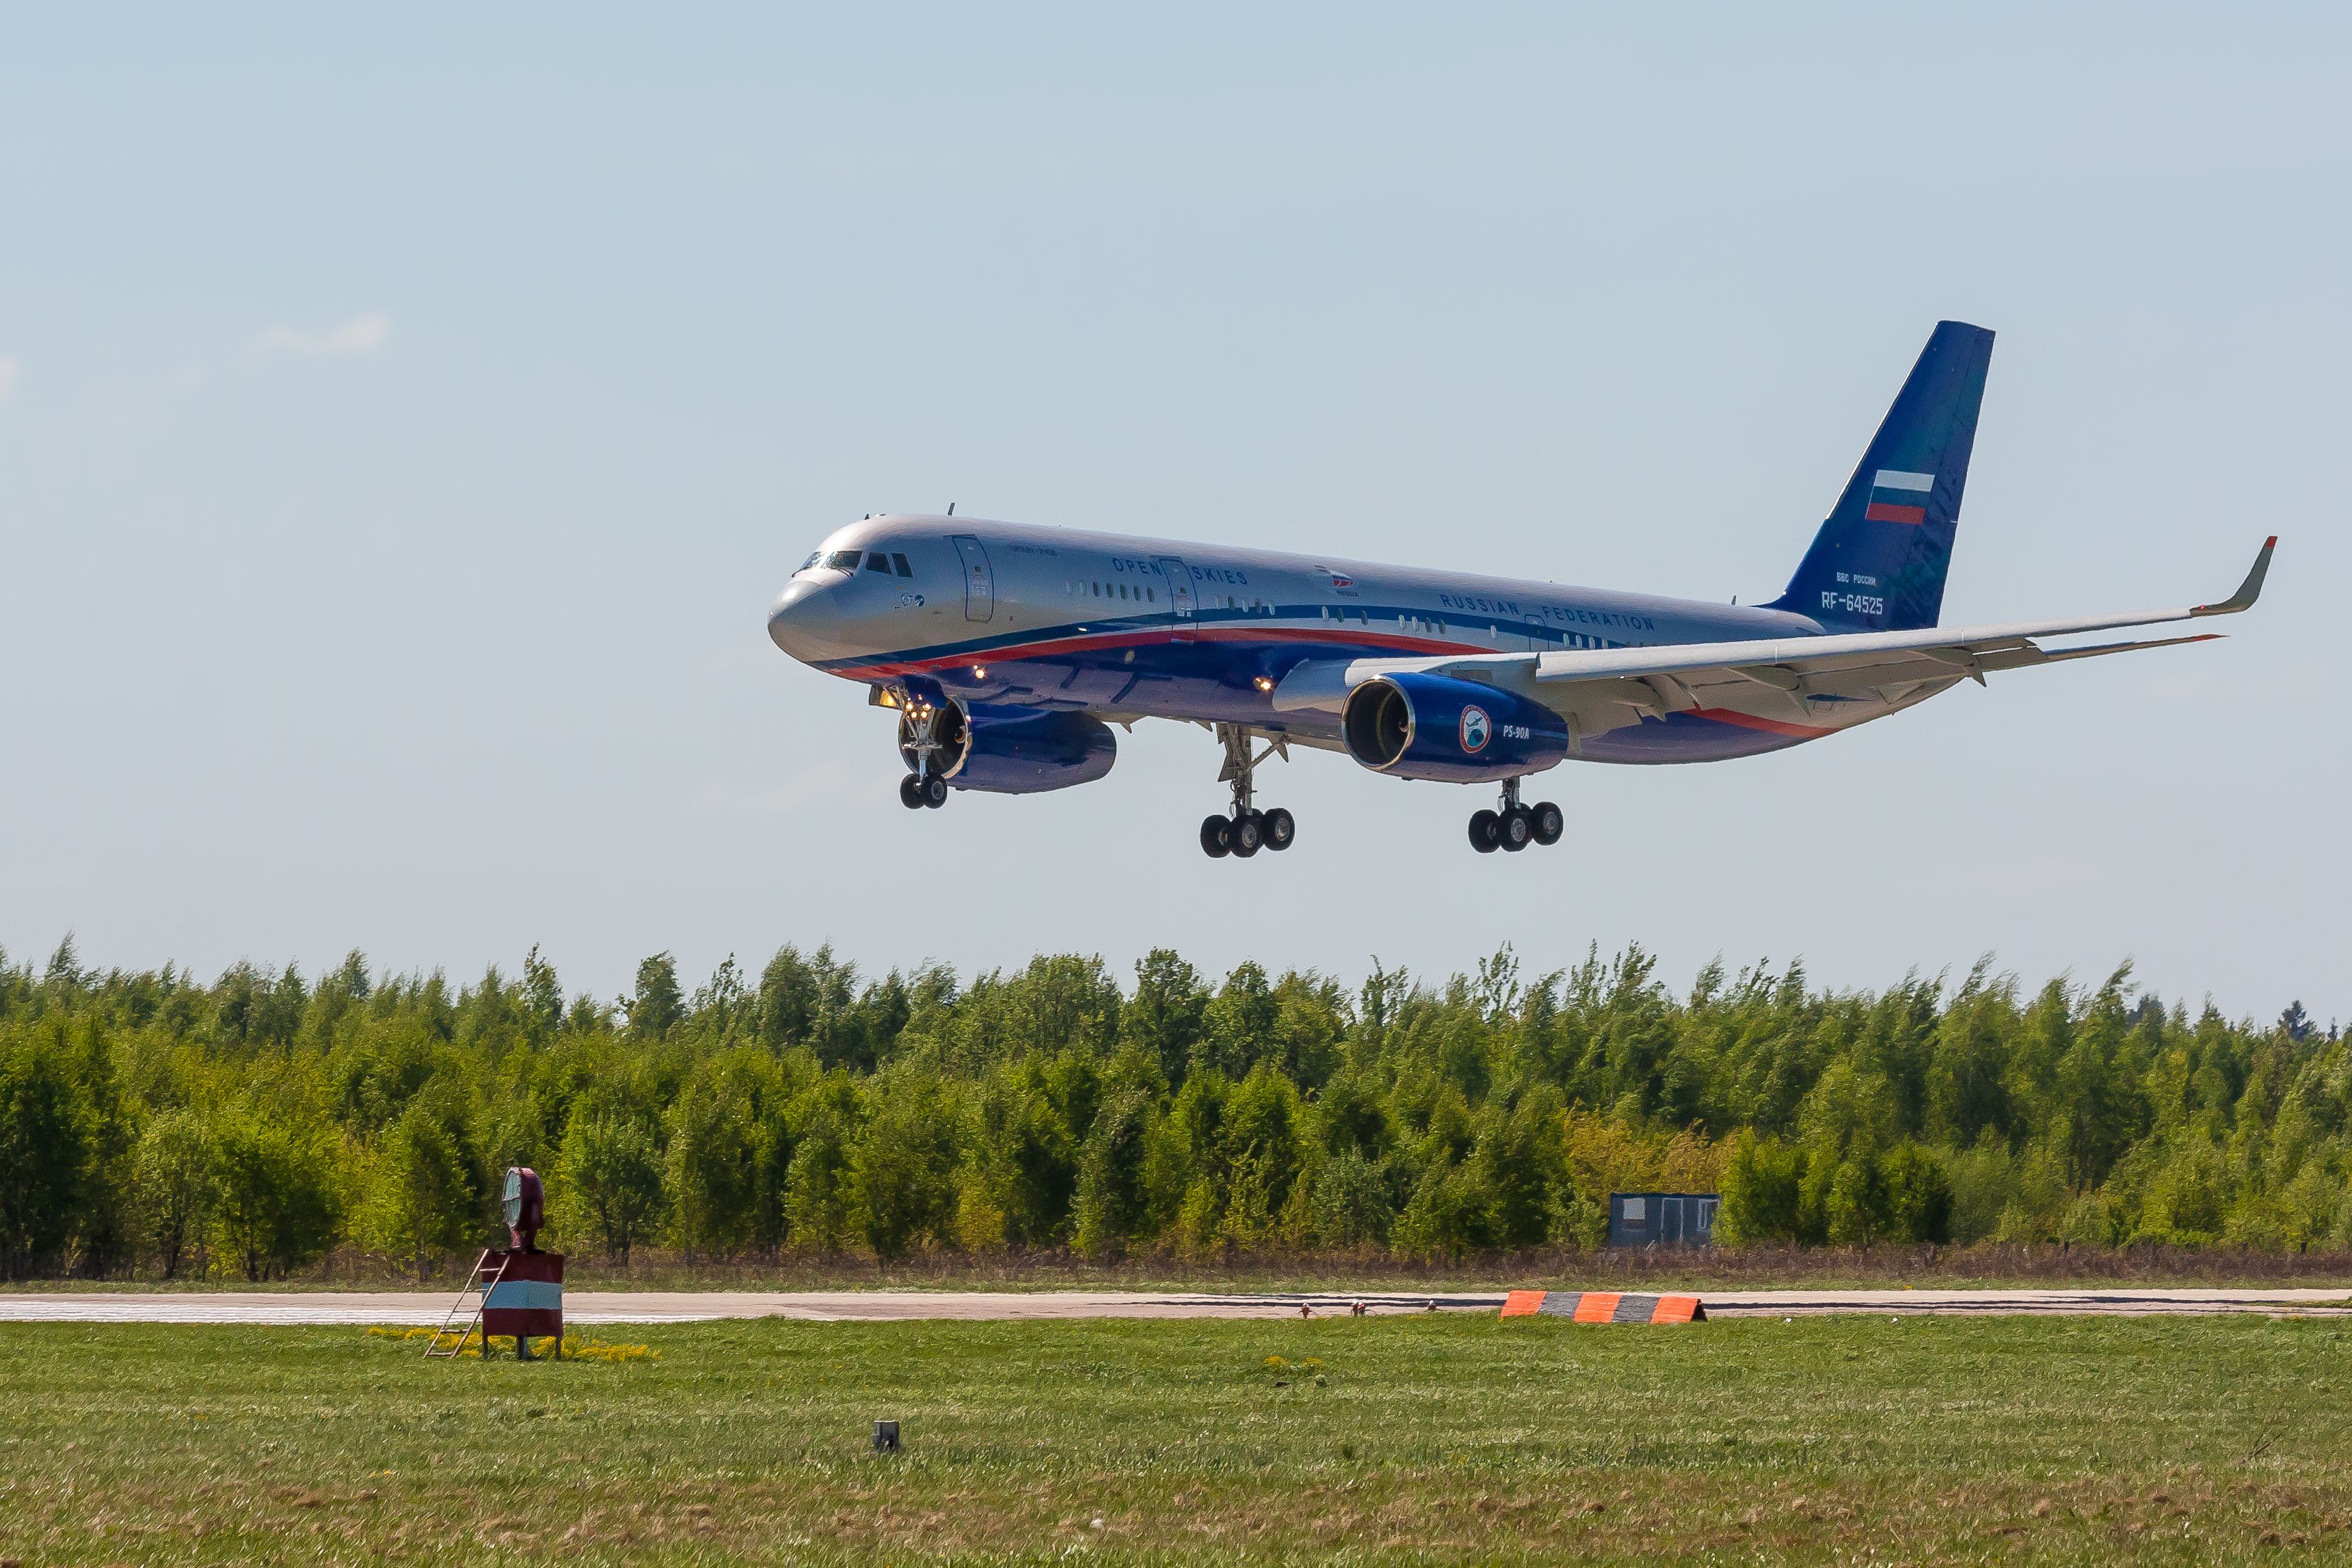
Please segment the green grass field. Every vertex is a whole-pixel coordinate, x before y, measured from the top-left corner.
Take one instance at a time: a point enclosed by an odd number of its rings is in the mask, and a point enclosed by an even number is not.
[[[26,1564],[137,1563],[900,1561],[922,1557],[1232,1559],[2158,1563],[2352,1556],[2352,1321],[2252,1319],[1737,1319],[1677,1329],[1597,1327],[1480,1315],[1266,1322],[1202,1321],[817,1325],[772,1321],[598,1332],[653,1347],[659,1359],[617,1364],[426,1363],[415,1344],[353,1330],[44,1325],[0,1327],[0,1556]],[[877,1458],[867,1446],[875,1416],[902,1420],[907,1451]]]

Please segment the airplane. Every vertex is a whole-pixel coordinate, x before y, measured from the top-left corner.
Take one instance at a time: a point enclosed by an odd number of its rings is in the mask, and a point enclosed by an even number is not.
[[[895,711],[908,808],[940,808],[952,790],[1025,794],[1101,779],[1118,753],[1112,728],[1149,717],[1198,723],[1221,742],[1230,806],[1201,823],[1200,844],[1212,858],[1286,850],[1297,832],[1289,810],[1257,807],[1256,770],[1294,746],[1339,752],[1386,777],[1498,786],[1496,805],[1472,813],[1468,838],[1480,853],[1558,843],[1566,822],[1557,803],[1523,801],[1525,780],[1567,760],[1625,764],[1691,763],[1751,756],[1834,735],[1997,672],[2214,639],[2212,632],[2045,648],[2042,640],[2237,614],[2256,602],[2277,538],[2267,539],[2235,594],[2188,608],[1948,629],[1937,624],[1994,334],[1973,324],[1940,321],[1780,597],[1748,607],[1296,553],[932,515],[875,515],[836,530],[794,572],[767,617],[771,640],[793,659],[867,687],[869,704]]]

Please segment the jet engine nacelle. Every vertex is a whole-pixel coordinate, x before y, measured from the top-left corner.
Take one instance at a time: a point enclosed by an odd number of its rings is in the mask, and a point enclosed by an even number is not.
[[[1553,767],[1566,757],[1570,739],[1565,719],[1546,706],[1484,684],[1429,674],[1403,673],[1380,675],[1351,689],[1342,707],[1343,737],[1349,753],[1364,767],[1398,777],[1455,782],[1497,781]]]
[[[940,705],[933,718],[934,769],[952,788],[999,793],[1041,792],[1089,782],[1107,775],[1116,759],[1116,740],[1108,726],[1083,713],[1003,705],[968,704],[951,700]],[[902,714],[899,733],[900,752],[911,768],[915,763],[912,716]]]

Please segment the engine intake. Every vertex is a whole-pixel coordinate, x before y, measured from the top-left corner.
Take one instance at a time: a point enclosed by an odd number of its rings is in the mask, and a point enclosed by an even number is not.
[[[999,793],[1041,792],[1089,782],[1107,775],[1116,760],[1116,739],[1107,725],[1082,713],[948,700],[929,715],[934,743],[933,769],[953,788]],[[915,765],[915,715],[902,711],[898,737],[900,753],[910,768]]]
[[[1343,739],[1349,753],[1365,768],[1402,778],[1460,782],[1496,781],[1553,767],[1566,757],[1569,739],[1565,719],[1546,706],[1491,686],[1443,675],[1408,673],[1377,676],[1352,688],[1342,708]]]

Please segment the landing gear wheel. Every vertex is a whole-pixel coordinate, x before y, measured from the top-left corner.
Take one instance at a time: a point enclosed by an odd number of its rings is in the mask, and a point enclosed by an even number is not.
[[[1471,844],[1479,853],[1491,853],[1498,847],[1500,821],[1496,812],[1483,809],[1473,813],[1470,819],[1468,831]]]
[[[1534,837],[1532,813],[1525,807],[1515,807],[1498,816],[1497,831],[1500,848],[1510,852],[1518,852],[1526,848]]]
[[[1547,801],[1538,803],[1532,810],[1534,839],[1537,843],[1546,846],[1556,844],[1564,834],[1564,813],[1556,803]]]
[[[1231,852],[1228,832],[1230,822],[1226,817],[1213,815],[1202,821],[1200,831],[1201,847],[1211,858],[1222,858]]]
[[[1248,858],[1255,855],[1265,843],[1264,820],[1255,812],[1248,812],[1233,821],[1229,826],[1228,840],[1231,853],[1237,858]]]
[[[908,809],[922,809],[925,804],[922,781],[910,773],[903,777],[898,792],[902,804]]]
[[[937,775],[933,775],[922,782],[923,804],[935,810],[943,806],[948,797],[948,787],[944,779]]]
[[[1263,831],[1265,849],[1276,852],[1286,850],[1295,841],[1296,831],[1294,817],[1286,809],[1277,808],[1265,813],[1263,817]]]

